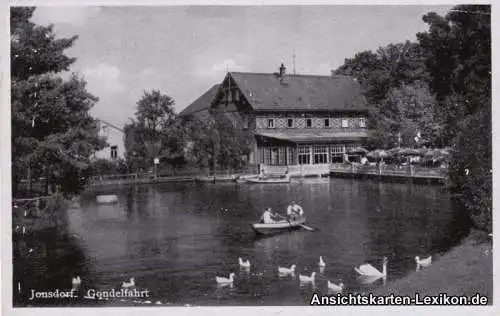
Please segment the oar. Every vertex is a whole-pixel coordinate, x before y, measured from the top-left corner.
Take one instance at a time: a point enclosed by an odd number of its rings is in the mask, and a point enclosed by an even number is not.
[[[317,229],[307,226],[303,224],[299,224],[297,225],[309,231],[316,231]]]
[[[309,231],[315,231],[318,229],[313,228],[303,224],[296,224],[299,226]],[[290,220],[286,217],[282,216],[278,214],[276,214],[280,217],[287,220],[290,224],[291,224]]]

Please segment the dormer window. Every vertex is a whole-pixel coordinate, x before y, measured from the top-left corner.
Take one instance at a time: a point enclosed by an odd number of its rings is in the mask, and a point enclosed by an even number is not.
[[[311,128],[312,126],[312,119],[308,118],[306,120],[306,126],[307,128]]]
[[[325,118],[324,121],[324,126],[325,128],[329,128],[330,126],[330,122],[329,118]]]
[[[274,119],[269,119],[268,118],[267,123],[268,128],[273,128],[275,127],[274,123]]]
[[[110,149],[110,156],[111,156],[110,158],[114,160],[118,159],[117,158],[117,146],[111,146]]]
[[[289,128],[293,128],[293,119],[287,119],[287,127]]]

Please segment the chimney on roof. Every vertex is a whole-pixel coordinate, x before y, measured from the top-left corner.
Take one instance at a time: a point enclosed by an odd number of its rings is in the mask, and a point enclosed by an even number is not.
[[[279,69],[279,73],[281,79],[282,78],[286,75],[286,68],[282,62],[281,65]]]
[[[281,65],[279,69],[279,76],[280,82],[281,84],[285,84],[286,68],[282,62]]]

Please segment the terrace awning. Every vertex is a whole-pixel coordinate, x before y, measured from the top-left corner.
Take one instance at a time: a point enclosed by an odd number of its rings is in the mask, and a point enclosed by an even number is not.
[[[318,131],[313,130],[309,131],[297,130],[284,130],[286,131],[268,132],[256,132],[255,136],[261,138],[273,139],[282,141],[286,141],[296,143],[332,143],[339,142],[360,141],[370,136],[369,135],[368,131],[323,131],[325,130]]]

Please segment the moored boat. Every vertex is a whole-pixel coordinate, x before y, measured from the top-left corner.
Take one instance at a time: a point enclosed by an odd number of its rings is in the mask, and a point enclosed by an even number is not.
[[[262,223],[257,223],[251,224],[252,229],[257,233],[263,235],[269,235],[288,231],[300,228],[302,224],[304,224],[307,219],[303,218],[296,221],[287,221],[285,220],[273,223],[266,224]]]
[[[288,176],[279,177],[275,177],[259,178],[250,178],[246,179],[246,182],[253,183],[290,183],[290,176],[286,175]]]
[[[115,195],[98,195],[96,198],[96,202],[100,204],[104,204],[117,203],[118,201],[118,197]]]

